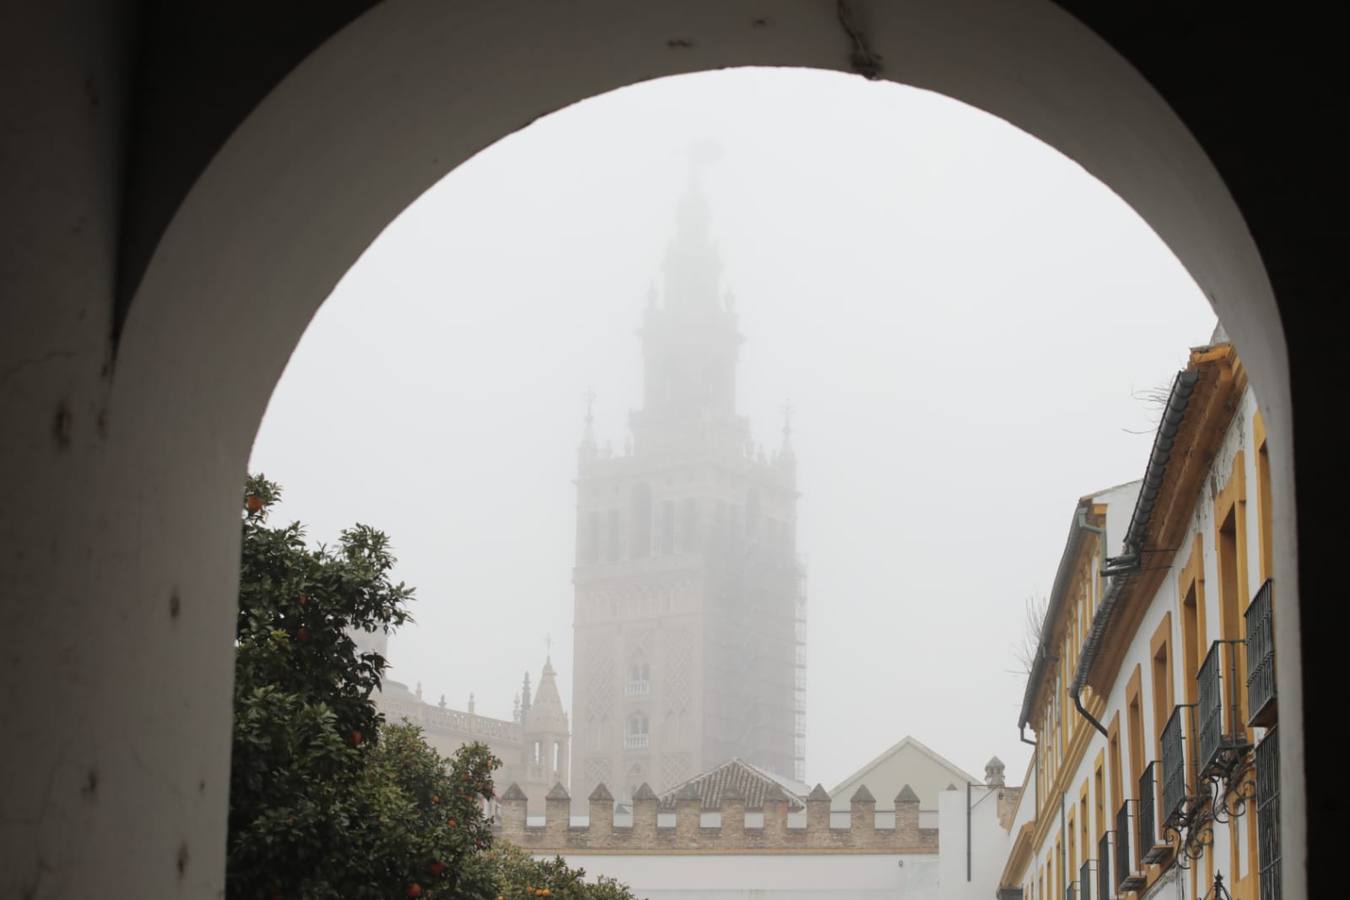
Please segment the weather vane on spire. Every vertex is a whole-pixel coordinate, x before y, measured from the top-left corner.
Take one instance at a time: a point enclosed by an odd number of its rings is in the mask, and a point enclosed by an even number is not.
[[[597,395],[593,388],[588,388],[584,396],[586,410],[585,419],[585,423],[589,428],[593,423],[593,405]]]
[[[783,429],[782,427],[783,440],[785,445],[790,442],[792,431],[792,418],[795,411],[791,400],[786,400],[780,410],[783,417]]]

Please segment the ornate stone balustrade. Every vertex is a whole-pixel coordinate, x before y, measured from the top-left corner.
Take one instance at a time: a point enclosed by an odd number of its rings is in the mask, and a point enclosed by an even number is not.
[[[725,791],[719,809],[721,826],[708,827],[701,824],[702,805],[695,791],[677,796],[674,827],[659,825],[658,796],[644,783],[634,795],[631,826],[614,825],[614,798],[602,783],[589,796],[589,822],[582,827],[570,824],[571,795],[558,783],[546,796],[544,826],[527,824],[527,796],[513,783],[500,799],[499,836],[527,850],[550,853],[639,854],[776,853],[788,852],[885,853],[935,854],[938,850],[938,829],[919,827],[919,799],[907,784],[895,799],[895,826],[876,827],[876,801],[864,786],[851,797],[849,828],[830,827],[830,797],[819,785],[806,800],[806,827],[788,827],[788,798],[780,791],[771,791],[762,805],[763,826],[746,827],[746,802],[735,789]]]

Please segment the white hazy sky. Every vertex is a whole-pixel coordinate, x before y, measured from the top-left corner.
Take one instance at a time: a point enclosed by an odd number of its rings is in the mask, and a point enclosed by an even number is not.
[[[1027,597],[1047,594],[1078,496],[1142,475],[1156,412],[1136,394],[1168,383],[1191,347],[1208,341],[1215,315],[1169,250],[1121,200],[1066,158],[1005,122],[936,94],[825,72],[741,69],[654,81],[595,98],[539,120],[466,162],[407,209],[361,257],[316,316],[277,387],[255,445],[251,468],[283,483],[287,497],[274,519],[300,518],[317,541],[358,520],[389,531],[400,558],[398,576],[417,587],[416,623],[391,641],[392,676],[461,708],[475,691],[480,713],[507,718],[525,668],[537,679],[548,639],[570,709],[574,467],[586,389],[595,387],[598,434],[620,448],[642,387],[636,326],[672,231],[693,142],[713,138],[725,152],[702,178],[744,334],[738,399],[759,442],[776,446],[784,400],[793,402],[801,495],[798,543],[809,565],[808,779],[830,787],[908,733],[977,775],[996,753],[1019,783],[1031,749],[1016,739],[1023,680],[1016,657]]]

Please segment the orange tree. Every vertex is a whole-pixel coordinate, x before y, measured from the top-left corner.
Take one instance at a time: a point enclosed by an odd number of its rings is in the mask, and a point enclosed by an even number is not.
[[[389,578],[394,562],[386,535],[363,524],[344,531],[336,547],[307,548],[300,524],[269,527],[266,511],[281,496],[279,487],[259,476],[248,480],[244,498],[241,578],[238,611],[226,893],[229,898],[285,898],[496,897],[496,880],[479,858],[492,840],[482,803],[493,795],[491,772],[499,763],[481,743],[464,747],[449,761],[437,755],[411,726],[386,726],[372,701],[386,664],[377,653],[360,651],[350,636],[354,630],[390,630],[408,621],[413,590]]]
[[[585,869],[568,867],[562,857],[539,860],[533,858],[526,852],[506,842],[498,842],[486,856],[488,864],[498,888],[498,900],[629,900],[635,900],[631,890],[619,881],[601,875],[593,882],[584,881]]]
[[[633,900],[630,891],[611,879],[585,884],[582,870],[568,868],[562,859],[537,861],[507,843],[494,846],[483,804],[494,796],[492,773],[501,763],[480,743],[465,745],[448,760],[436,753],[413,725],[386,725],[371,699],[387,666],[380,654],[360,650],[350,636],[354,631],[389,631],[408,621],[413,590],[389,577],[395,561],[385,534],[362,524],[342,532],[337,547],[308,548],[299,522],[272,528],[267,521],[269,507],[280,499],[280,487],[260,476],[249,478],[244,492],[242,558],[237,629],[226,897],[322,900],[413,897],[485,900]]]

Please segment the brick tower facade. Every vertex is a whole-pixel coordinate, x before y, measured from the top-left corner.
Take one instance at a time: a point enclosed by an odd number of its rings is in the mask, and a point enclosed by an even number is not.
[[[631,443],[621,456],[599,450],[589,411],[578,455],[575,585],[572,784],[579,798],[603,781],[623,803],[644,781],[659,791],[735,756],[799,781],[804,775],[805,602],[803,571],[796,554],[796,475],[788,422],[779,451],[769,455],[752,448],[748,423],[736,410],[736,370],[741,337],[732,300],[722,294],[718,253],[709,235],[707,206],[695,182],[680,203],[675,237],[668,248],[663,292],[651,291],[640,332],[644,362],[644,405],[630,415]]]

